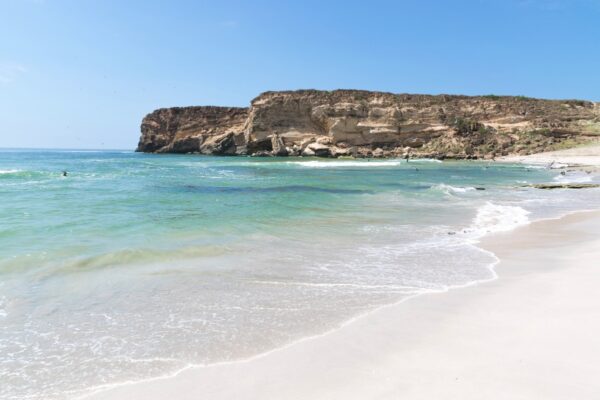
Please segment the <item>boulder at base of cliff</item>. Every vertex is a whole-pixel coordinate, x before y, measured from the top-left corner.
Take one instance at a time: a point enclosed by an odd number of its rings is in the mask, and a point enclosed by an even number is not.
[[[272,151],[272,155],[275,156],[286,156],[288,155],[288,151],[285,146],[283,141],[278,135],[274,134],[271,138]]]
[[[307,148],[304,149],[301,154],[303,156],[310,157],[315,156],[315,152],[311,149],[307,147]]]
[[[177,153],[196,153],[200,151],[200,147],[202,143],[202,136],[198,137],[189,137],[180,139],[176,139],[172,144],[168,152]]]
[[[383,149],[379,148],[377,148],[372,152],[373,157],[377,158],[381,158],[384,157],[384,153]]]
[[[318,143],[312,143],[308,145],[307,149],[309,149],[313,151],[315,156],[320,157],[327,157],[331,155],[330,147],[324,144]]]
[[[209,137],[201,146],[200,150],[203,154],[226,155],[232,155],[236,154],[236,147],[234,141],[234,136],[233,132],[217,136]]]

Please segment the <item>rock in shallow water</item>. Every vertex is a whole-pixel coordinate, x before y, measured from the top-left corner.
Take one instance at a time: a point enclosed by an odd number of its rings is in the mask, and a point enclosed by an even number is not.
[[[550,183],[546,184],[537,184],[527,185],[528,187],[532,187],[540,189],[579,189],[592,188],[596,188],[600,187],[600,184],[578,183]]]

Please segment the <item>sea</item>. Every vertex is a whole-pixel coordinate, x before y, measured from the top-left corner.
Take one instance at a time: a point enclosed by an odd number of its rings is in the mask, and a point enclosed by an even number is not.
[[[243,360],[334,329],[377,308],[410,298],[495,279],[496,255],[477,246],[483,236],[508,231],[540,219],[555,218],[577,211],[600,208],[600,189],[543,190],[530,187],[532,183],[563,182],[600,182],[592,173],[539,166],[480,161],[394,160],[226,157],[142,154],[129,151],[21,150],[0,149],[0,398],[5,400],[28,399],[74,399],[115,385],[174,374],[182,369]]]

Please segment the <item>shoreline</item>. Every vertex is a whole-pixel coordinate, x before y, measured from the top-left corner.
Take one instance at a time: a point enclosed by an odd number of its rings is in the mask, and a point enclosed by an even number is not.
[[[258,383],[272,374],[281,373],[280,369],[289,370],[289,366],[299,359],[306,368],[306,373],[310,375],[312,369],[303,352],[307,351],[318,359],[322,359],[326,353],[320,351],[312,353],[310,348],[318,347],[324,342],[335,349],[336,354],[341,350],[335,337],[355,334],[354,340],[368,333],[379,337],[382,333],[373,332],[372,328],[365,329],[370,320],[376,320],[383,314],[398,312],[402,314],[414,314],[414,307],[421,307],[425,304],[443,308],[443,304],[428,304],[441,302],[441,296],[423,296],[419,294],[355,317],[338,327],[324,333],[301,339],[282,347],[255,356],[245,360],[232,361],[202,366],[189,366],[167,376],[150,378],[142,381],[120,383],[76,398],[95,399],[119,399],[142,397],[152,399],[164,398],[167,393],[183,391],[190,394],[190,398],[204,394],[216,398],[239,398],[243,393],[250,398],[270,398],[269,390],[265,386],[269,382]],[[480,281],[452,289],[470,287],[466,290],[449,290],[426,294],[442,294],[454,297],[472,297],[461,293],[488,290],[490,285],[502,285],[524,271],[506,273],[505,267],[507,255],[494,242],[509,240],[512,235],[523,236],[525,231],[536,230],[538,226],[546,224],[571,225],[573,220],[586,219],[591,215],[591,219],[600,220],[600,211],[577,211],[562,217],[535,221],[528,225],[506,233],[497,233],[481,238],[477,246],[494,254],[499,260],[488,267],[495,272],[496,277],[490,280]],[[276,394],[282,398],[315,398],[326,397],[327,390],[302,395],[303,386],[316,386],[310,380],[318,377],[309,378],[306,384],[294,389],[290,388],[294,383],[293,374],[276,380],[278,388],[283,392]],[[242,390],[228,387],[227,382],[238,381],[238,373],[240,380],[248,375],[254,376],[249,383],[247,378]],[[326,374],[337,367],[353,369],[345,364],[354,365],[355,369],[362,369],[355,359],[354,362],[333,365],[321,372]],[[412,352],[412,346],[404,346],[403,352]],[[353,379],[340,379],[340,383],[351,383]],[[353,392],[348,392],[345,397],[352,398]],[[499,278],[496,270],[500,265],[501,270]],[[373,354],[377,354],[379,349],[373,349]],[[413,306],[407,306],[408,299]],[[428,323],[436,323],[435,318]],[[327,360],[319,360],[329,365]],[[343,353],[337,356],[344,359]],[[380,381],[375,386],[382,386]],[[389,383],[390,377],[384,380]],[[333,353],[330,358],[336,358]],[[541,273],[548,271],[535,271]],[[369,394],[363,394],[369,398]]]
[[[558,168],[571,168],[588,171],[596,173],[600,170],[600,144],[594,142],[585,145],[563,150],[545,152],[533,154],[525,156],[514,155],[501,157],[497,160],[501,162],[541,165],[539,164],[554,165],[558,165]]]

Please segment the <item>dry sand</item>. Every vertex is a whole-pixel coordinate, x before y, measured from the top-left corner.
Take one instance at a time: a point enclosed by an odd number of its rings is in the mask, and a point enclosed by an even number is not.
[[[540,153],[524,156],[508,156],[500,158],[499,161],[512,162],[519,162],[535,164],[549,164],[553,163],[557,164],[561,164],[569,166],[589,166],[600,167],[600,144],[597,143],[589,145],[564,150]]]
[[[174,377],[121,386],[92,396],[93,399],[212,399],[461,399],[528,399],[600,399],[600,212],[572,214],[560,220],[541,221],[508,233],[497,234],[484,240],[482,246],[498,255],[501,261],[496,267],[500,279],[444,293],[420,296],[402,303],[380,309],[328,334],[306,340],[248,361],[186,370]]]

